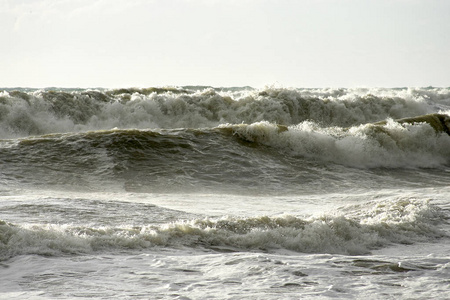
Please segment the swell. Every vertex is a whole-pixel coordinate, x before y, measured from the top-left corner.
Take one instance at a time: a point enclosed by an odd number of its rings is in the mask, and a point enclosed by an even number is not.
[[[307,120],[326,126],[348,127],[391,118],[396,119],[448,110],[450,106],[450,89],[324,89],[292,89],[268,87],[261,90],[246,88],[217,89],[200,87],[187,87],[183,88],[162,88],[99,90],[6,90],[0,93],[0,137],[7,138],[67,132],[79,132],[93,130],[107,130],[113,128],[193,128],[216,127],[223,124],[253,123],[262,121],[289,126],[298,124]]]
[[[86,190],[95,190],[124,189],[128,191],[155,192],[209,192],[213,191],[255,193],[265,186],[270,190],[293,184],[292,180],[297,180],[300,174],[306,174],[308,167],[300,164],[292,168],[287,158],[266,146],[249,142],[234,134],[232,126],[209,129],[148,130],[114,130],[64,134],[55,134],[3,141],[1,145],[0,160],[2,167],[1,181],[10,185],[15,183],[46,187],[76,188],[81,186]],[[320,177],[310,172],[302,181],[306,183]]]
[[[444,211],[424,200],[405,198],[386,202],[364,203],[364,209],[359,205],[353,216],[346,210],[346,215],[325,215],[320,217],[302,218],[293,216],[271,217],[267,216],[243,218],[233,217],[226,217],[218,219],[200,219],[156,225],[111,226],[93,227],[86,225],[60,225],[54,224],[16,225],[0,221],[0,261],[21,254],[62,255],[90,253],[98,251],[115,251],[125,249],[134,249],[138,250],[161,247],[169,247],[178,248],[182,247],[201,248],[220,251],[275,251],[282,249],[306,253],[334,253],[356,255],[369,254],[371,250],[377,249],[395,244],[412,244],[422,242],[435,242],[439,239],[449,237],[442,227],[448,218]]]

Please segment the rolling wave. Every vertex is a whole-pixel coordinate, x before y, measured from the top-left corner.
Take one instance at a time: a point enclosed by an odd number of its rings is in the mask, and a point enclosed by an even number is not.
[[[420,172],[413,170],[424,168],[422,183],[448,184],[448,168],[450,164],[450,136],[436,130],[427,123],[401,124],[391,120],[384,125],[366,124],[348,128],[336,127],[323,127],[313,122],[305,122],[288,127],[266,122],[234,125],[222,125],[214,128],[192,129],[160,129],[156,130],[120,129],[60,134],[52,134],[0,141],[0,162],[2,166],[0,181],[11,186],[17,183],[51,187],[82,187],[89,190],[102,190],[120,187],[128,191],[157,192],[173,192],[214,191],[250,193],[275,191],[282,192],[294,192],[300,185],[312,188],[339,185],[342,180],[335,174],[345,174],[344,168],[357,168],[353,172],[364,174],[365,170],[374,170],[365,176],[369,182],[385,182],[382,169],[406,170],[412,183]],[[347,178],[346,183],[363,184],[359,180]]]
[[[338,214],[342,211],[332,215],[324,215],[319,217],[303,218],[292,216],[271,217],[267,216],[242,218],[236,217],[225,217],[218,219],[197,219],[157,225],[110,226],[92,227],[88,225],[62,225],[52,224],[16,225],[0,221],[0,260],[24,254],[58,255],[90,253],[97,251],[115,251],[125,249],[134,249],[139,250],[158,247],[171,247],[175,248],[186,247],[204,248],[216,251],[275,251],[282,249],[306,253],[334,253],[356,255],[368,254],[372,250],[396,244],[412,244],[422,242],[432,242],[450,236],[440,228],[446,218],[443,210],[423,200],[404,198],[400,199],[363,204],[366,209],[361,210],[361,204],[351,215],[347,207],[346,216]]]

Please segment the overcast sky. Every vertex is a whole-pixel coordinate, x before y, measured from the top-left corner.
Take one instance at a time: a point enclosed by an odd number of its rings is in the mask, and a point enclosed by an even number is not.
[[[246,0],[0,0],[0,87],[134,87],[192,85],[233,86],[248,86],[259,87],[275,84],[288,87],[357,87],[450,86],[450,0]]]

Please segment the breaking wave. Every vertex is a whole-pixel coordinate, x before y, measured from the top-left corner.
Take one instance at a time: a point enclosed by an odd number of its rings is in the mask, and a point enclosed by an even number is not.
[[[346,216],[337,214],[306,218],[292,216],[272,217],[266,216],[246,218],[228,217],[217,219],[197,219],[190,221],[181,221],[159,225],[143,225],[110,227],[106,226],[100,227],[49,224],[43,225],[24,225],[20,226],[0,221],[0,260],[24,254],[57,255],[89,253],[97,251],[112,251],[124,249],[134,249],[138,250],[161,247],[179,248],[184,247],[204,248],[216,251],[275,251],[282,249],[306,253],[334,253],[354,255],[368,254],[372,250],[395,244],[412,244],[420,242],[431,242],[444,237],[449,238],[448,233],[440,228],[447,218],[442,210],[423,200],[405,198],[392,201],[365,203],[363,207],[370,208],[362,210],[360,205],[350,214],[351,208],[346,208]]]
[[[108,130],[112,128],[128,129],[133,128],[143,129],[156,128],[210,128],[225,124],[253,123],[262,121],[289,126],[299,124],[307,120],[326,126],[348,127],[391,118],[395,119],[449,110],[450,106],[450,89],[440,88],[410,89],[291,89],[268,87],[261,90],[242,88],[217,89],[202,87],[185,87],[183,88],[159,88],[104,90],[33,90],[21,89],[0,91],[0,138],[9,138],[52,133],[75,132],[94,130]]]

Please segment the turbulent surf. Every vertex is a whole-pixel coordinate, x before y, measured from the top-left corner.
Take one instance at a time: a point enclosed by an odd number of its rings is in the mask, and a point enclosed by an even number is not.
[[[0,273],[10,275],[0,285],[1,294],[10,299],[23,297],[69,299],[80,297],[148,298],[149,292],[157,298],[177,297],[218,299],[257,298],[262,295],[268,299],[307,297],[360,297],[371,295],[374,289],[383,289],[388,297],[400,293],[407,298],[441,298],[448,285],[449,268],[450,168],[450,88],[348,89],[303,89],[272,87],[257,89],[249,87],[222,88],[186,86],[180,87],[105,89],[1,89],[0,97]],[[69,284],[75,276],[79,286]],[[144,282],[150,278],[154,283],[150,287]]]

